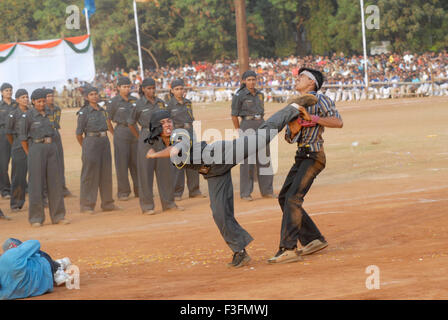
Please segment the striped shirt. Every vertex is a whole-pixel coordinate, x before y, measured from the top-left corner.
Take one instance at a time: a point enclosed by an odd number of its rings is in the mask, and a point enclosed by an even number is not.
[[[316,152],[320,151],[323,145],[324,141],[322,137],[325,128],[317,123],[315,127],[303,127],[297,135],[292,139],[290,137],[290,131],[289,126],[287,126],[285,136],[286,141],[290,143],[297,143],[299,148],[309,145],[311,152]],[[327,96],[323,94],[313,91],[307,93],[315,95],[318,99],[318,103],[312,106],[306,108],[307,112],[311,115],[317,115],[322,118],[331,117],[336,117],[342,120],[342,119],[338,111],[336,110],[334,102]]]

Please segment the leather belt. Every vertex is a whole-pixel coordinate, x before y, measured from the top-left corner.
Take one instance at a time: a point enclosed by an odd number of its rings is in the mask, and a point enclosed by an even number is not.
[[[87,136],[92,137],[106,137],[107,135],[107,131],[103,131],[99,132],[89,132],[85,135]]]
[[[33,139],[34,144],[35,143],[39,143],[50,144],[52,143],[52,138],[50,137],[43,137],[45,138],[37,139]]]
[[[261,115],[254,115],[250,116],[242,116],[240,117],[244,120],[259,120],[263,119],[263,116]]]
[[[176,129],[181,128],[188,129],[192,128],[192,124],[190,123],[184,123],[182,124],[175,124],[174,126]]]

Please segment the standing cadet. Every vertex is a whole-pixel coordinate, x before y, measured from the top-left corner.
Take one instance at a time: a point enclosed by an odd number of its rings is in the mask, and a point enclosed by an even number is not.
[[[19,124],[22,120],[24,115],[28,110],[28,102],[29,104],[28,92],[24,89],[20,89],[16,91],[15,97],[18,104],[18,107],[13,110],[9,115],[6,125],[6,131],[7,137],[12,147],[11,154],[12,161],[11,182],[11,193],[10,206],[12,211],[16,212],[22,209],[25,202],[25,197],[27,186],[27,156],[18,137],[19,133]]]
[[[168,110],[174,123],[174,128],[177,129],[181,128],[187,130],[191,138],[194,142],[193,127],[193,122],[194,120],[191,101],[185,98],[184,97],[184,81],[180,79],[172,81],[170,94],[171,98],[168,103]],[[203,197],[199,188],[199,173],[196,171],[189,168],[184,168],[178,171],[174,166],[172,169],[174,173],[174,183],[175,187],[174,192],[175,200],[181,200],[185,185],[185,174],[187,177],[187,184],[190,198]]]
[[[233,252],[233,258],[228,267],[238,268],[248,264],[251,259],[245,249],[253,239],[249,233],[236,221],[234,214],[233,188],[231,174],[231,169],[236,165],[249,156],[263,151],[269,143],[285,125],[294,121],[302,114],[306,116],[306,110],[301,106],[313,104],[317,101],[313,96],[303,97],[291,101],[289,105],[274,114],[255,131],[253,135],[247,135],[231,141],[216,141],[208,146],[204,141],[191,143],[187,133],[179,130],[172,132],[173,128],[169,113],[165,111],[157,111],[151,120],[151,132],[148,140],[151,144],[161,138],[164,144],[163,149],[151,148],[146,157],[154,159],[171,156],[173,162],[183,161],[183,165],[201,173],[208,183],[210,200],[210,206],[212,210],[213,218],[224,240]],[[180,155],[180,159],[172,158]]]
[[[174,201],[173,173],[169,159],[146,159],[146,154],[150,147],[144,140],[148,137],[151,117],[157,110],[166,110],[166,106],[164,102],[155,96],[156,88],[156,84],[153,78],[146,78],[142,83],[140,94],[141,98],[137,101],[128,118],[128,124],[131,131],[138,140],[137,163],[138,178],[139,198],[140,204],[143,214],[155,214],[153,194],[153,189],[154,171],[156,174],[159,193],[163,211],[173,208],[183,210],[183,208],[177,206]],[[136,125],[137,122],[141,126],[140,135],[137,130]]]
[[[62,184],[61,171],[59,167],[58,154],[57,147],[54,141],[55,131],[45,111],[46,93],[43,89],[38,89],[32,92],[31,99],[34,106],[24,114],[19,126],[19,138],[28,157],[29,183],[28,194],[29,192],[29,221],[33,227],[38,227],[42,226],[45,219],[45,215],[43,201],[43,189],[46,187],[48,194],[50,218],[53,224],[66,224],[70,223],[65,217],[66,213],[62,188]]]
[[[61,108],[54,103],[54,90],[50,89],[45,89],[46,95],[46,112],[55,130],[55,134],[54,138],[57,146],[58,151],[58,155],[60,163],[59,168],[61,168],[61,173],[63,185],[63,193],[64,197],[73,196],[66,186],[65,173],[64,155],[62,141],[61,136],[59,130],[60,130]]]
[[[232,100],[231,113],[233,125],[237,130],[241,129],[243,134],[253,134],[255,130],[263,124],[264,108],[264,97],[263,93],[255,88],[256,82],[256,72],[248,70],[242,75],[242,86],[235,94]],[[253,190],[254,178],[256,172],[260,191],[263,197],[268,198],[275,198],[273,191],[273,176],[272,169],[270,165],[269,149],[267,146],[266,151],[266,156],[267,163],[261,163],[258,155],[256,158],[256,164],[248,164],[246,160],[240,167],[240,198],[252,202],[251,194]],[[238,117],[242,118],[241,124]],[[265,172],[259,172],[262,170]],[[267,170],[269,174],[266,174]]]
[[[2,95],[2,99],[0,102],[0,166],[0,191],[2,198],[6,199],[10,199],[10,188],[11,188],[9,176],[8,171],[9,164],[11,156],[11,146],[7,139],[6,134],[5,128],[6,124],[6,120],[9,114],[16,106],[16,102],[12,98],[12,86],[8,83],[3,83],[0,89]]]
[[[285,139],[291,143],[297,142],[298,149],[295,156],[295,161],[286,178],[279,196],[279,203],[283,213],[279,249],[275,256],[267,261],[272,264],[292,262],[300,260],[300,256],[311,254],[325,248],[328,244],[324,237],[302,206],[305,197],[316,177],[325,167],[326,163],[322,137],[325,127],[334,128],[342,128],[343,122],[332,100],[326,96],[317,92],[322,86],[324,79],[321,71],[301,67],[298,74],[296,84],[296,90],[302,94],[312,94],[318,99],[316,104],[307,107],[307,111],[311,116],[311,121],[302,127],[299,134],[292,135],[287,128]],[[298,240],[303,247],[297,251]]]
[[[82,148],[82,160],[81,183],[80,200],[81,212],[88,212],[93,214],[97,199],[99,189],[101,200],[101,208],[105,211],[119,210],[120,208],[114,205],[114,201],[112,195],[112,161],[110,143],[107,134],[108,128],[106,111],[98,105],[99,97],[97,88],[93,87],[87,87],[84,94],[89,103],[83,107],[78,113],[78,122],[76,132],[76,137]]]
[[[111,122],[115,122],[117,126],[112,130],[114,137],[114,156],[117,179],[117,194],[118,200],[123,201],[128,200],[131,192],[130,182],[129,184],[128,170],[132,178],[135,197],[139,196],[137,168],[137,149],[138,141],[129,128],[127,121],[132,110],[135,106],[133,105],[132,96],[130,96],[131,81],[126,77],[120,77],[117,82],[119,94],[107,103],[108,125],[112,127]]]

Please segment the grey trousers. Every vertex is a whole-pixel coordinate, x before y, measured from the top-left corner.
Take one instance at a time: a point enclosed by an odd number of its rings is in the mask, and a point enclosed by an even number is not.
[[[255,176],[257,177],[260,191],[262,195],[268,195],[273,194],[273,174],[271,175],[260,174],[260,168],[264,168],[266,169],[270,167],[270,157],[268,163],[261,163],[258,156],[254,155],[256,163],[257,164],[249,163],[247,159],[246,161],[240,165],[240,197],[246,197],[250,196],[253,191],[254,181]],[[255,130],[265,121],[261,120],[243,120],[241,123],[241,130],[245,131],[249,129],[253,129]],[[269,158],[270,155],[269,150],[269,145],[266,148],[266,154]]]
[[[169,158],[153,159],[147,159],[146,154],[150,148],[160,149],[155,146],[153,146],[143,141],[147,138],[149,131],[143,128],[139,136],[137,156],[138,183],[139,187],[139,200],[142,211],[152,210],[155,208],[154,203],[153,189],[154,181],[154,172],[156,175],[159,194],[163,210],[176,207],[174,200],[173,171],[171,167],[173,167]],[[160,140],[155,143],[162,143]]]
[[[0,128],[0,186],[0,192],[2,196],[10,195],[11,187],[8,171],[9,164],[11,156],[11,146],[8,140],[7,140],[5,128]]]
[[[59,130],[55,130],[55,133],[54,140],[56,144],[60,162],[59,168],[61,169],[61,174],[63,186],[63,194],[66,195],[70,193],[67,187],[66,188],[65,169],[64,158],[64,154],[61,136],[60,135]]]
[[[133,183],[134,196],[139,197],[138,183],[137,162],[137,150],[138,142],[134,135],[131,132],[129,128],[121,125],[116,125],[113,139],[114,145],[114,156],[117,181],[117,194],[118,198],[130,196],[131,190],[129,180],[129,176],[128,172],[130,172]]]
[[[54,142],[50,144],[38,143],[30,143],[28,158],[29,182],[28,186],[29,198],[29,221],[31,224],[37,222],[42,224],[45,220],[45,216],[43,202],[43,190],[45,184],[48,194],[49,212],[52,223],[57,223],[64,218],[66,213],[62,188],[62,180],[60,176],[61,171],[59,167],[60,161],[58,155],[56,144]]]
[[[251,235],[237,222],[234,216],[234,204],[233,187],[230,169],[225,174],[218,176],[207,178],[210,200],[210,206],[213,214],[213,218],[222,236],[227,244],[233,252],[237,252],[243,250],[253,239]]]
[[[112,195],[112,162],[111,149],[108,136],[104,137],[87,137],[83,140],[82,151],[81,189],[80,192],[80,202],[81,210],[94,210],[97,201],[98,189],[100,193],[101,205],[102,210],[111,210],[114,206],[114,201]]]
[[[10,205],[11,209],[21,209],[25,202],[25,197],[27,186],[27,175],[28,171],[27,156],[20,143],[17,138],[15,138],[12,149],[11,156],[12,160],[11,183],[11,194]]]

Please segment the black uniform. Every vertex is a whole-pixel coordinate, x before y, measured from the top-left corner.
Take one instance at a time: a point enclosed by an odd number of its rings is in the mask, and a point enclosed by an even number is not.
[[[43,200],[43,190],[46,185],[48,193],[49,206],[50,216],[52,223],[57,223],[65,218],[66,213],[62,189],[62,179],[60,175],[61,171],[59,167],[60,163],[56,143],[54,142],[55,130],[49,119],[48,114],[42,115],[36,109],[32,108],[24,115],[19,127],[19,139],[22,141],[28,141],[29,145],[28,163],[29,177],[29,186],[28,190],[29,196],[29,221],[31,224],[36,223],[43,223],[45,219]]]
[[[128,118],[134,107],[134,101],[126,101],[119,95],[118,95],[108,102],[107,107],[108,118],[117,124],[114,129],[114,135],[113,139],[114,143],[114,156],[117,179],[118,199],[122,198],[126,198],[130,195],[131,191],[128,174],[128,170],[130,172],[133,182],[133,188],[135,196],[138,197],[139,193],[138,185],[137,162],[137,149],[138,141],[128,127]]]
[[[78,117],[76,135],[84,135],[82,146],[82,161],[81,182],[80,201],[81,211],[94,210],[97,200],[98,190],[100,191],[101,203],[101,207],[104,211],[113,210],[115,206],[112,194],[112,160],[110,143],[107,134],[107,115],[105,110],[98,105],[99,110],[95,110],[92,106],[88,105],[78,111]]]
[[[251,134],[264,123],[263,117],[264,115],[264,97],[263,93],[257,90],[253,96],[247,88],[243,88],[234,95],[231,108],[231,115],[241,117],[240,129],[243,131],[243,134]],[[242,198],[250,196],[253,190],[254,179],[254,175],[257,174],[260,191],[263,196],[268,196],[273,194],[273,173],[270,165],[269,148],[266,148],[267,163],[261,163],[259,157],[254,155],[248,159],[245,163],[240,165],[240,195]]]
[[[13,99],[11,104],[7,104],[3,99],[0,102],[0,160],[0,192],[2,197],[10,196],[11,188],[10,177],[9,179],[8,169],[11,156],[11,146],[8,141],[6,135],[6,123],[9,113],[15,109],[17,104]]]
[[[27,156],[21,144],[19,137],[19,129],[20,123],[24,118],[25,113],[17,106],[9,115],[6,124],[6,134],[13,135],[13,143],[11,147],[12,168],[11,175],[11,194],[10,205],[11,209],[21,209],[24,205],[27,186],[27,174],[28,170],[27,161]]]
[[[184,99],[183,103],[179,103],[177,99],[173,95],[168,104],[168,110],[174,123],[174,128],[177,129],[182,128],[188,131],[188,132],[194,141],[193,128],[193,122],[194,120],[191,101],[187,99]],[[173,167],[175,189],[174,190],[174,197],[181,197],[184,191],[185,181],[185,174],[187,177],[187,184],[189,192],[189,197],[193,197],[201,194],[199,187],[199,175],[197,171],[186,168],[179,170]]]
[[[247,231],[242,228],[236,220],[234,216],[233,186],[231,178],[231,169],[236,165],[248,157],[260,152],[264,152],[270,141],[275,137],[278,132],[282,130],[289,121],[299,116],[299,110],[293,106],[289,105],[273,115],[257,129],[253,135],[243,136],[237,139],[228,141],[217,141],[209,145],[204,142],[193,142],[190,147],[190,142],[183,141],[175,144],[177,148],[184,150],[190,150],[186,160],[185,166],[193,170],[200,172],[208,182],[210,202],[214,220],[224,239],[233,252],[238,252],[244,249],[253,239]],[[207,159],[206,155],[211,155]]]
[[[139,124],[141,128],[138,143],[137,160],[138,182],[140,192],[139,197],[140,205],[143,212],[154,210],[153,188],[154,176],[154,171],[156,174],[160,200],[161,200],[162,208],[164,210],[176,207],[174,200],[173,173],[172,166],[169,159],[147,159],[146,155],[151,146],[143,141],[148,137],[150,120],[153,113],[158,110],[164,110],[167,108],[164,102],[160,99],[156,98],[153,104],[144,96],[137,101],[128,118],[128,125],[134,125]],[[156,145],[151,148],[159,148],[162,146]]]

